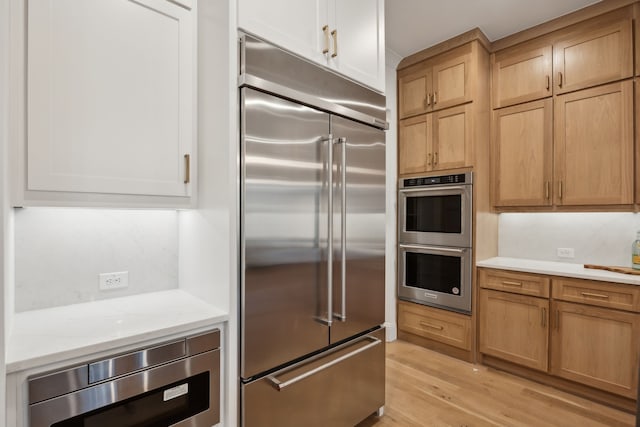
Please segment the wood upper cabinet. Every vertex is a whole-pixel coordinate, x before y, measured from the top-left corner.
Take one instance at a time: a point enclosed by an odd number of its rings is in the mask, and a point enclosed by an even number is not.
[[[548,368],[549,299],[540,298],[484,289],[480,289],[479,303],[480,321],[479,349],[482,353],[490,355],[534,369],[546,372]]]
[[[491,59],[493,87],[492,85],[492,94],[493,108],[499,108],[547,97],[552,95],[552,47],[550,43],[541,45],[525,43],[521,45],[495,53]]]
[[[399,94],[399,115],[401,119],[415,115],[438,110],[465,103],[472,100],[470,77],[471,70],[472,46],[468,44],[414,66],[400,73],[398,90]]]
[[[558,301],[553,301],[552,306],[552,335],[551,374],[631,398],[637,398],[638,367],[640,339],[640,318],[638,314],[616,310]]]
[[[550,98],[493,111],[492,143],[493,177],[493,201],[495,206],[547,206],[552,204],[552,161],[553,151],[552,100]]]
[[[629,80],[559,96],[555,100],[555,169],[554,174],[556,182],[554,200],[557,205],[608,205],[633,204],[633,82]]]
[[[471,164],[472,146],[471,117],[471,108],[469,104],[459,106],[420,116],[402,120],[399,127],[398,156],[398,174],[402,175],[464,167]]]
[[[626,78],[633,76],[633,58],[632,21],[630,17],[607,22],[600,19],[592,20],[578,27],[553,45],[554,55],[554,93],[560,94]]]

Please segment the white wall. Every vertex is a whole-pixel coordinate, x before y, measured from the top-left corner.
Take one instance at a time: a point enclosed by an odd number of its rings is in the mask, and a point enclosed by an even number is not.
[[[392,341],[396,339],[397,335],[396,310],[396,285],[397,269],[396,265],[397,229],[396,225],[397,201],[396,195],[397,159],[397,103],[396,68],[401,59],[400,56],[387,49],[386,54],[386,86],[385,91],[386,97],[387,119],[389,126],[386,134],[386,241],[385,285],[386,289],[386,299],[385,322],[387,329],[387,340]]]
[[[3,242],[0,246],[0,318],[4,324],[0,329],[0,426],[5,426],[5,416],[6,405],[5,392],[6,388],[5,345],[5,336],[8,332],[11,321],[6,314],[5,305],[5,294],[10,287],[10,275],[7,268],[8,264],[7,259],[11,244],[8,238],[8,232],[10,225],[10,211],[8,203],[7,156],[8,134],[8,110],[9,104],[8,99],[9,85],[8,81],[9,47],[9,0],[0,0],[0,242]]]
[[[171,289],[178,287],[178,241],[177,212],[169,210],[135,210],[56,208],[27,208],[15,210],[15,308],[17,312]],[[105,291],[99,290],[98,273],[128,271],[128,288]]]
[[[640,230],[640,214],[628,213],[504,213],[499,215],[499,256],[574,263],[588,263],[605,265],[631,266],[630,249],[636,235],[636,231]],[[557,248],[573,248],[575,252],[575,259],[565,259],[557,257]]]

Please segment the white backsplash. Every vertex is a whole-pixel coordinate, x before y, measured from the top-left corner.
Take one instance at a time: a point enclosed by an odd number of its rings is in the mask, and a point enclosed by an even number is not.
[[[177,211],[53,208],[27,208],[15,210],[15,308],[17,312],[178,288],[178,228]],[[106,291],[99,291],[98,273],[128,271],[129,288]]]
[[[504,213],[499,215],[499,256],[584,264],[614,265],[631,267],[631,245],[635,238],[637,230],[640,230],[640,215],[633,213]],[[576,258],[570,259],[557,257],[557,248],[574,248]]]

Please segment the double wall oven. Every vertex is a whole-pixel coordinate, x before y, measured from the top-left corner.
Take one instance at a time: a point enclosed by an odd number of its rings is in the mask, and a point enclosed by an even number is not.
[[[465,313],[471,313],[472,253],[472,194],[473,176],[471,172],[451,175],[408,178],[400,179],[398,202],[399,207],[398,226],[398,298],[405,300]]]

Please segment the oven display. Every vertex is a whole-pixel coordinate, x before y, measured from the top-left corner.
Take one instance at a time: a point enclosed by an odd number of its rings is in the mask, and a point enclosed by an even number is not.
[[[420,288],[426,290],[459,296],[462,282],[461,273],[461,258],[457,257],[432,254],[427,254],[412,252],[405,252],[405,286]]]

